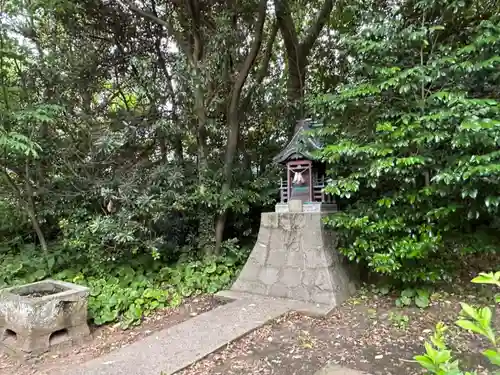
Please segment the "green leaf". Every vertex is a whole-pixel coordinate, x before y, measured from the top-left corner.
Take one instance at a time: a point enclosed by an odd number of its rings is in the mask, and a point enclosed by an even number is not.
[[[497,273],[490,272],[492,273],[481,273],[471,281],[474,283],[489,284],[494,284],[498,286],[500,286],[500,272],[495,272]]]
[[[205,272],[209,274],[213,273],[217,270],[217,266],[216,263],[210,263],[204,270]]]
[[[401,299],[402,304],[405,306],[410,306],[412,304],[412,300],[411,298],[406,296],[402,296]]]
[[[420,365],[426,369],[431,371],[436,369],[436,367],[433,361],[426,355],[416,355],[418,356],[414,356],[414,358]]]
[[[471,321],[463,319],[456,321],[455,324],[462,328],[482,335],[486,335],[485,331],[480,327],[476,324]]]
[[[466,303],[461,302],[460,304],[462,308],[462,310],[465,314],[474,319],[477,319],[478,315],[477,311],[473,307]]]
[[[406,297],[411,298],[415,296],[415,290],[409,288],[402,291],[401,294],[402,297]]]
[[[492,316],[492,312],[490,308],[486,307],[484,307],[479,310],[479,312],[480,320],[483,327],[489,326],[491,323]]]
[[[386,286],[382,286],[384,287],[381,287],[379,291],[381,293],[379,294],[385,295],[389,294],[390,290],[390,287]]]
[[[53,270],[52,269],[55,263],[55,258],[53,257],[49,257],[47,260],[49,270]]]
[[[438,352],[432,346],[432,345],[425,341],[424,346],[426,350],[427,356],[432,359],[436,358]]]
[[[426,308],[429,306],[430,302],[429,297],[425,296],[420,296],[420,295],[415,298],[415,303],[417,307],[422,308]]]
[[[416,289],[417,296],[425,297],[429,298],[430,296],[430,291],[426,289]]]
[[[32,278],[37,281],[40,280],[44,279],[47,275],[47,273],[45,269],[38,269],[32,274]]]
[[[493,365],[500,366],[500,352],[492,349],[488,349],[483,352],[483,355],[487,357],[488,359]]]
[[[436,363],[443,364],[448,363],[451,359],[451,352],[448,350],[440,350],[442,351],[438,351],[436,356],[435,356],[434,360]]]

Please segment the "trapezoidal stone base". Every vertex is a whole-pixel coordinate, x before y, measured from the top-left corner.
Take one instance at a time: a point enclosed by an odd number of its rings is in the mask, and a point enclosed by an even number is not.
[[[332,308],[340,304],[356,291],[357,279],[354,268],[336,250],[337,241],[334,233],[323,228],[322,219],[328,214],[322,213],[287,212],[289,213],[263,213],[257,242],[248,260],[230,291],[245,294],[255,294],[270,297],[285,298],[310,304],[326,305]]]

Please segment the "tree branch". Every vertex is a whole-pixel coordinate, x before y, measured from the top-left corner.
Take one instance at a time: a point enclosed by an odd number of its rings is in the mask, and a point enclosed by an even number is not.
[[[203,55],[203,46],[202,37],[200,31],[200,23],[201,25],[200,16],[200,11],[199,2],[191,0],[187,0],[187,5],[188,11],[191,17],[192,25],[192,35],[194,40],[193,51],[193,60],[196,62],[200,61]]]
[[[325,0],[322,7],[318,13],[315,21],[309,28],[303,41],[300,45],[300,53],[308,54],[318,37],[322,29],[328,20],[334,4],[332,0]]]
[[[269,64],[272,56],[273,48],[276,38],[279,27],[277,22],[274,22],[268,39],[264,51],[263,60],[259,70],[256,77],[257,84],[260,84],[267,75],[269,68]]]
[[[275,5],[276,19],[282,34],[285,47],[288,57],[294,57],[297,55],[297,51],[299,47],[299,43],[298,38],[295,27],[295,24],[291,15],[287,0],[275,0],[274,3]]]
[[[241,108],[246,109],[250,102],[251,98],[253,94],[257,88],[262,82],[267,75],[269,68],[269,64],[272,56],[273,48],[279,28],[277,21],[276,20],[273,24],[270,34],[265,47],[261,65],[256,75],[255,80],[255,84],[250,88],[245,96],[242,101]]]
[[[267,6],[267,0],[260,0],[258,11],[258,18],[253,42],[250,50],[239,72],[232,91],[232,96],[230,106],[230,110],[236,110],[239,103],[242,89],[247,79],[251,69],[254,64],[262,44],[264,24],[265,22]]]
[[[172,25],[168,22],[162,19],[150,12],[141,9],[134,5],[132,1],[128,0],[121,0],[126,4],[130,10],[147,19],[166,28],[169,33],[173,36],[175,40],[186,55],[189,55],[189,49],[186,45],[181,36],[178,32],[176,32]]]

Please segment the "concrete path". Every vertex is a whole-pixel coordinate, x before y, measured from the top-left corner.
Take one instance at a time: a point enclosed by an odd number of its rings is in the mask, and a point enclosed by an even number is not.
[[[56,375],[171,375],[196,362],[211,353],[291,310],[299,311],[308,315],[323,316],[331,310],[330,306],[312,305],[297,301],[251,295],[223,292],[219,296],[230,300],[238,299],[174,326],[155,333],[141,340],[103,356],[79,365],[70,365],[63,369]],[[328,366],[315,375],[364,375],[356,371],[332,366]]]
[[[276,318],[290,310],[290,306],[279,301],[266,300],[264,304],[254,300],[239,300],[219,307],[174,326],[158,332],[144,339],[104,356],[78,366],[66,368],[60,375],[171,375],[251,331]]]

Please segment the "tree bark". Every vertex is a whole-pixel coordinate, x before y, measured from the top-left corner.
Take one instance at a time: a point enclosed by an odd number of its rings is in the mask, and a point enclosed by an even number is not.
[[[267,4],[267,0],[260,0],[258,10],[258,15],[253,42],[250,50],[238,74],[232,89],[230,102],[227,113],[228,129],[228,140],[225,159],[224,170],[223,169],[224,180],[221,191],[223,199],[227,196],[231,188],[231,182],[234,163],[234,159],[237,149],[240,129],[239,112],[241,97],[241,93],[250,72],[254,64],[262,44],[264,25],[266,16]],[[220,252],[227,215],[227,209],[223,208],[217,220],[216,227],[216,237],[215,254]]]
[[[303,40],[299,41],[294,21],[292,17],[288,0],[274,0],[277,21],[283,38],[286,52],[288,78],[287,79],[287,97],[292,111],[289,115],[297,120],[305,116],[303,105],[303,100],[305,92],[305,85],[307,73],[308,58],[313,47],[322,29],[327,22],[331,13],[334,4],[333,0],[325,0],[317,15],[314,23],[309,27]],[[292,134],[296,124],[294,122],[290,129]]]
[[[45,256],[48,256],[48,246],[43,232],[36,214],[35,203],[33,197],[33,190],[29,181],[28,174],[25,178],[26,194],[26,198],[24,197],[22,192],[16,184],[9,175],[6,169],[2,167],[2,172],[8,184],[18,199],[19,203],[23,205],[30,220],[33,228],[36,234],[43,252]],[[28,166],[26,164],[26,170],[28,170]]]

